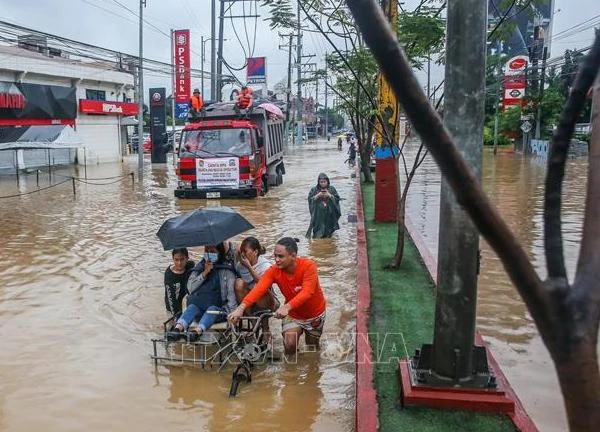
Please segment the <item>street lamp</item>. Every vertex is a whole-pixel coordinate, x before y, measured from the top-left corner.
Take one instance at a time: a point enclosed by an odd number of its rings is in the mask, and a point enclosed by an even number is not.
[[[211,41],[215,40],[215,41],[219,39],[215,38],[207,38],[205,39],[202,35],[201,38],[201,90],[203,98],[204,96],[204,74],[205,52],[205,43]],[[211,75],[211,80],[215,80],[215,77]],[[211,98],[212,100],[215,96],[211,94]],[[228,39],[222,39],[225,41]]]

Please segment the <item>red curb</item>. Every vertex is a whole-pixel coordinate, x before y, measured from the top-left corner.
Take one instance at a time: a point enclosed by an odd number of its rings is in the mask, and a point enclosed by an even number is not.
[[[368,337],[368,321],[370,305],[370,290],[367,247],[364,216],[362,194],[360,178],[358,178],[356,184],[357,242],[357,294],[356,317],[356,394],[355,428],[356,432],[375,432],[379,429],[378,412],[378,407],[373,379],[374,375],[372,359],[372,351]]]
[[[539,432],[539,430],[533,421],[529,416],[508,380],[502,371],[498,363],[480,333],[476,330],[475,341],[476,344],[486,347],[487,356],[490,367],[494,373],[500,385],[505,391],[508,398],[514,401],[514,413],[509,414],[509,416],[516,427],[522,432]],[[437,284],[437,262],[433,257],[426,244],[423,237],[418,231],[407,214],[405,217],[405,226],[422,259],[430,274],[432,280]]]

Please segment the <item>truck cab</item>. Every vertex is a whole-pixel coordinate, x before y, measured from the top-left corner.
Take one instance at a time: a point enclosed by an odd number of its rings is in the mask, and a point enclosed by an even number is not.
[[[270,118],[267,113],[258,108],[247,118],[241,118],[231,110],[225,109],[210,111],[197,122],[186,125],[181,134],[176,172],[178,177],[178,185],[174,196],[181,198],[252,198],[266,194],[269,188],[281,184],[285,173],[283,161],[283,151],[284,129],[282,120]]]

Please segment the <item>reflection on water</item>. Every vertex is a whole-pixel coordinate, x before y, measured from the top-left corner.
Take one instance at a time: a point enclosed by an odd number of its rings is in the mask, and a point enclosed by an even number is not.
[[[70,182],[41,193],[0,201],[0,233],[3,243],[0,271],[0,341],[0,431],[79,431],[83,426],[90,431],[170,430],[181,431],[214,430],[258,430],[318,431],[349,430],[353,428],[354,371],[352,338],[339,337],[351,333],[354,326],[356,264],[355,225],[346,221],[347,215],[355,212],[354,180],[344,162],[345,156],[326,143],[289,149],[286,159],[286,176],[284,185],[255,200],[176,200],[173,195],[176,180],[172,163],[146,167],[144,185],[132,184],[130,177],[105,185],[78,183],[75,197]],[[154,232],[167,217],[205,205],[228,205],[242,212],[257,228],[247,233],[258,237],[267,249],[270,260],[274,244],[283,234],[301,238],[300,254],[316,259],[329,305],[322,353],[301,355],[296,365],[275,363],[255,368],[251,385],[241,385],[237,399],[228,399],[231,371],[201,370],[192,367],[154,366],[149,357],[151,349],[150,338],[159,335],[165,318],[162,281],[171,254],[162,250]],[[321,171],[327,172],[343,198],[341,228],[332,239],[308,241],[303,236],[309,224],[307,193]],[[87,178],[101,178],[136,172],[135,157],[120,165],[87,166]],[[16,184],[14,177],[0,177],[0,195],[4,196],[36,188],[36,175],[27,175]],[[74,173],[64,167],[52,179],[53,184]],[[49,185],[47,176],[40,176],[40,188]],[[275,331],[280,324],[274,319],[271,326]],[[194,258],[200,257],[200,250],[191,251]],[[75,175],[84,176],[81,168]]]
[[[563,431],[567,429],[566,419],[557,379],[550,357],[525,306],[505,272],[502,264],[490,247],[481,240],[482,260],[479,288],[477,325],[529,413],[542,431]],[[500,153],[495,157],[487,150],[484,154],[482,177],[485,190],[523,246],[541,277],[545,277],[545,261],[543,253],[543,200],[545,173],[545,161],[512,153]],[[428,158],[421,167],[411,187],[407,210],[412,220],[424,237],[435,258],[437,254],[437,237],[439,222],[440,173],[432,159]],[[563,201],[563,232],[566,264],[572,281],[578,254],[583,218],[587,172],[587,159],[573,159],[568,162],[562,193],[569,198]],[[413,142],[407,153],[414,154],[419,143]]]

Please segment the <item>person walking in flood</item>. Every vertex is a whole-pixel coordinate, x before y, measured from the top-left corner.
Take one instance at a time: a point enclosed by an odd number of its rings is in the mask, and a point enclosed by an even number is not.
[[[312,187],[308,195],[308,203],[311,216],[310,224],[305,237],[320,238],[329,238],[339,227],[338,221],[341,215],[340,204],[340,198],[335,188],[330,183],[328,176],[324,173],[319,173],[318,180],[316,186]]]
[[[320,285],[316,263],[309,259],[297,256],[298,250],[296,238],[284,237],[277,242],[274,250],[275,264],[266,270],[254,287],[242,300],[239,306],[228,316],[228,320],[234,324],[243,316],[245,310],[249,308],[265,295],[275,282],[285,299],[285,303],[276,310],[274,316],[282,319],[282,332],[285,354],[292,355],[296,353],[299,338],[304,332],[306,345],[318,347],[325,320],[326,300]]]

